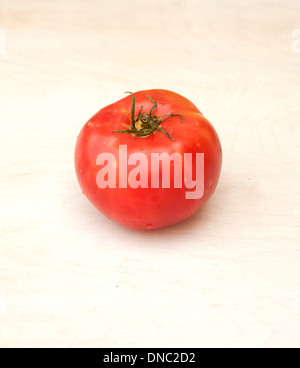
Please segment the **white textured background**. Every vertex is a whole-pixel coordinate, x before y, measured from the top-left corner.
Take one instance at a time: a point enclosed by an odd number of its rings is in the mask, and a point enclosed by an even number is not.
[[[254,1],[144,0],[76,1],[0,0],[0,300],[0,347],[300,347],[300,144],[300,33],[300,0]],[[190,219],[178,225],[152,232],[139,232],[130,230],[108,220],[93,208],[81,193],[74,174],[73,154],[76,137],[84,123],[100,108],[123,97],[123,91],[162,88],[173,90],[192,100],[217,129],[222,143],[224,156],[222,175],[216,193],[206,206]]]

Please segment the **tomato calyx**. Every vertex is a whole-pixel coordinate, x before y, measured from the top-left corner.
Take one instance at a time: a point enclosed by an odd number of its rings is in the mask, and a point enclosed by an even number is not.
[[[144,113],[141,112],[143,106],[140,107],[137,118],[135,118],[135,98],[134,93],[130,92],[125,92],[131,94],[132,98],[131,109],[131,125],[127,127],[130,129],[120,130],[113,130],[114,132],[119,133],[128,133],[133,135],[137,137],[145,137],[149,136],[153,134],[157,131],[159,131],[164,134],[173,141],[175,140],[160,126],[163,120],[167,117],[174,116],[178,116],[181,118],[181,122],[183,122],[183,118],[182,115],[176,113],[172,114],[163,115],[162,117],[158,117],[152,114],[157,107],[157,102],[148,95],[147,96],[153,104],[153,105],[149,113],[146,112]]]

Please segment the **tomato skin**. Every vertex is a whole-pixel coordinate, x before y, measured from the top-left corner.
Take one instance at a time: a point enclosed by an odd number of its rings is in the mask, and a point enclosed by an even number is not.
[[[153,105],[147,95],[157,102],[157,107],[152,113],[159,117],[173,113],[181,114],[183,118],[183,123],[177,115],[165,118],[161,124],[162,128],[166,130],[174,140],[173,141],[160,131],[146,137],[137,137],[131,134],[122,134],[113,131],[124,129],[124,125],[130,125],[132,96],[128,96],[98,111],[83,127],[78,137],[75,150],[75,167],[78,180],[83,192],[93,205],[106,216],[121,224],[134,229],[156,229],[180,222],[195,213],[211,196],[214,192],[220,175],[222,160],[222,153],[220,141],[214,128],[193,103],[179,94],[170,91],[157,89],[135,92],[134,95],[136,100],[135,111],[135,117],[143,104],[143,111],[149,112]],[[130,188],[109,188],[101,189],[97,186],[96,177],[100,167],[96,164],[97,156],[103,152],[111,152],[116,158],[118,167],[119,145],[127,145],[128,156],[133,153],[140,152],[144,153],[150,162],[151,153],[155,152],[159,153],[165,152],[170,155],[175,152],[183,153],[204,153],[204,195],[198,199],[186,199],[185,194],[187,190],[184,186],[180,188]],[[118,182],[118,169],[117,174],[117,184]]]

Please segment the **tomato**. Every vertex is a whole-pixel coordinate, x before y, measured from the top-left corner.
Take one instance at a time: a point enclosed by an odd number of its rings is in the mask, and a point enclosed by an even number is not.
[[[83,127],[77,139],[75,151],[75,167],[78,180],[84,194],[95,207],[110,219],[133,229],[156,229],[180,222],[195,213],[214,193],[221,172],[222,153],[220,141],[214,128],[193,103],[181,95],[167,90],[154,89],[132,93],[120,100],[99,110]]]

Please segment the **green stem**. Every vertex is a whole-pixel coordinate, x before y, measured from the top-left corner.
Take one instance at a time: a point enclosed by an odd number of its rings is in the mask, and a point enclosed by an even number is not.
[[[152,116],[152,112],[157,108],[157,102],[152,99],[148,94],[147,96],[154,105],[151,109],[149,115],[149,123],[150,123],[152,119],[151,120]]]
[[[132,128],[135,128],[134,124],[135,122],[135,117],[134,119],[135,111],[135,98],[134,93],[128,91],[124,93],[128,93],[131,94],[132,98],[131,111],[131,124]]]
[[[178,116],[181,118],[181,122],[183,122],[183,115],[175,113],[165,115],[159,118],[152,115],[153,111],[157,108],[157,102],[148,95],[147,96],[153,104],[153,105],[149,113],[141,113],[143,106],[141,106],[139,110],[137,119],[135,119],[135,98],[134,93],[130,92],[125,92],[131,94],[132,98],[131,109],[131,129],[119,130],[113,130],[114,132],[119,133],[123,133],[132,134],[138,137],[144,137],[149,136],[158,131],[166,135],[169,139],[174,140],[160,125],[163,119],[167,117]]]
[[[182,124],[183,122],[183,116],[180,114],[168,114],[163,116],[158,120],[162,121],[164,118],[172,116],[180,116]]]
[[[165,130],[160,127],[156,127],[158,128],[156,129],[163,133],[169,138],[173,141],[175,141]]]

